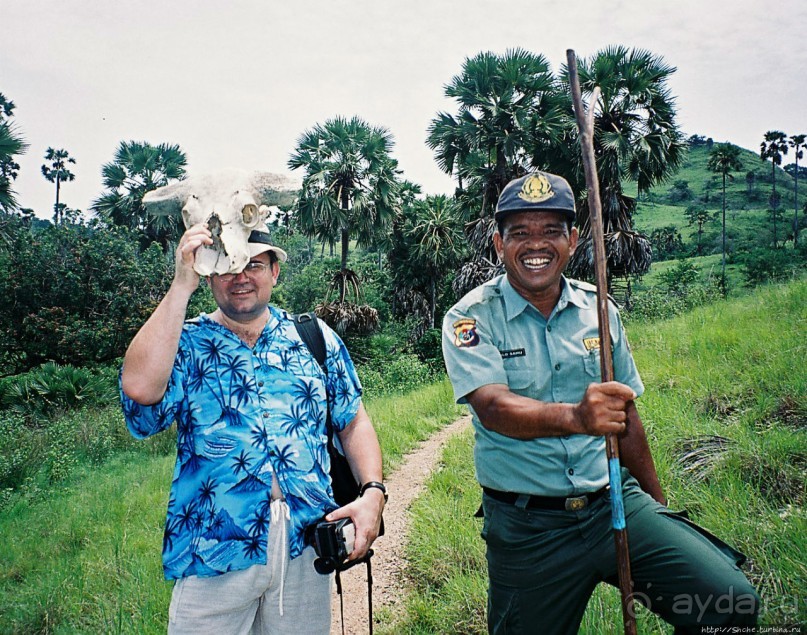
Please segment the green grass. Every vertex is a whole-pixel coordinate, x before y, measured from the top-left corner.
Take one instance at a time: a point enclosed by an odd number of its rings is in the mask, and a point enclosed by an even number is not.
[[[118,454],[100,466],[87,465],[76,467],[65,481],[35,495],[19,494],[0,513],[0,603],[0,633],[165,633],[172,584],[164,582],[160,557],[164,520],[174,456],[154,456],[134,451]],[[383,450],[385,470],[390,471],[400,463],[403,455],[436,430],[462,413],[452,402],[450,385],[445,380],[401,396],[377,398],[365,404],[375,424]]]
[[[434,432],[464,414],[464,409],[454,404],[451,386],[446,378],[442,381],[419,389],[402,396],[398,395],[376,398],[368,401],[366,407],[378,435],[383,454],[383,464],[385,474],[389,473],[399,465],[404,455],[413,450],[418,443],[428,438]]]
[[[672,508],[689,510],[693,518],[750,556],[745,570],[763,597],[764,624],[805,623],[807,614],[801,595],[807,586],[807,515],[804,510],[807,463],[807,375],[803,366],[807,347],[807,280],[757,289],[753,295],[718,303],[665,322],[630,325],[629,336],[647,390],[638,403],[648,432],[659,474]],[[448,443],[440,471],[430,480],[426,492],[413,507],[413,528],[408,547],[409,577],[414,591],[399,614],[386,614],[382,633],[484,633],[485,579],[484,545],[479,535],[481,522],[471,517],[481,499],[473,474],[472,438],[469,433]],[[580,632],[607,635],[618,631],[621,618],[617,591],[601,585],[590,602]],[[639,632],[653,633],[670,631],[654,616],[643,610],[639,617]],[[717,436],[730,440],[723,451],[706,442]]]

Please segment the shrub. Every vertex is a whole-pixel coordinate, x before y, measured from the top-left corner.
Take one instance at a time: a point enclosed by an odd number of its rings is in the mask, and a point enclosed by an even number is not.
[[[323,260],[314,260],[297,272],[279,284],[273,292],[272,303],[282,307],[293,313],[301,313],[313,311],[315,306],[324,300],[327,295],[330,281],[334,271],[338,269],[338,261],[334,259],[327,259]]]
[[[8,242],[0,244],[0,294],[5,300],[0,306],[0,357],[6,373],[25,371],[49,360],[64,364],[82,365],[112,360],[121,356],[132,337],[152,312],[168,287],[172,277],[172,264],[156,244],[141,253],[136,235],[126,230],[63,224],[43,227],[18,225],[9,234]]]
[[[770,281],[782,281],[792,278],[802,271],[807,260],[807,247],[802,242],[796,250],[783,249],[758,249],[738,256],[737,260],[743,264],[744,274],[749,286],[753,286]]]
[[[442,334],[440,329],[433,328],[427,330],[415,343],[413,348],[420,359],[431,367],[434,371],[443,371],[444,365],[442,351]]]
[[[41,462],[44,447],[42,435],[26,427],[22,417],[14,413],[0,413],[0,491],[13,490],[18,488],[35,473]]]
[[[661,284],[641,293],[636,294],[629,310],[624,313],[625,320],[646,319],[650,320],[665,319],[685,312],[695,307],[710,303],[722,298],[718,280],[710,279],[705,283],[698,283],[699,269],[689,261],[683,260],[659,276]]]
[[[86,405],[100,405],[109,402],[116,394],[116,377],[115,370],[111,368],[101,368],[95,371],[85,368],[77,368],[69,365],[61,366],[53,362],[49,362],[42,365],[37,369],[24,374],[5,379],[2,384],[2,404],[12,412],[32,421],[40,421],[60,412]]]
[[[417,387],[434,381],[436,374],[428,365],[419,360],[416,355],[409,353],[398,353],[389,356],[386,360],[376,360],[372,363],[357,365],[357,370],[366,396],[371,397],[395,393],[401,394],[409,391]]]

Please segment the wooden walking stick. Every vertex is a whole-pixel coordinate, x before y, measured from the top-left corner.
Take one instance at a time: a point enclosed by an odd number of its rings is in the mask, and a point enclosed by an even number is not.
[[[579,82],[575,52],[569,48],[567,55],[570,83],[575,114],[578,126],[587,188],[597,294],[597,307],[600,344],[602,382],[614,381],[613,363],[611,345],[606,275],[607,260],[605,251],[601,204],[593,143],[594,130],[593,119],[594,106],[600,94],[599,86],[593,90],[589,111],[586,115]],[[637,631],[633,604],[628,541],[623,502],[618,439],[610,433],[606,438],[612,511],[612,519],[625,635],[636,635]]]

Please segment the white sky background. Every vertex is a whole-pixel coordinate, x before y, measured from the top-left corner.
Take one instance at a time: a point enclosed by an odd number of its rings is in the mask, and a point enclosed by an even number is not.
[[[426,193],[452,193],[454,184],[437,167],[425,142],[427,125],[439,110],[456,111],[454,103],[443,96],[443,88],[460,70],[464,59],[486,49],[501,54],[508,48],[522,47],[545,56],[557,73],[570,47],[582,58],[612,44],[648,49],[679,69],[669,82],[679,108],[679,121],[686,134],[697,133],[757,150],[766,130],[778,129],[790,134],[807,132],[807,55],[803,35],[807,22],[807,3],[802,0],[587,0],[397,0],[129,0],[0,0],[0,91],[16,104],[14,121],[31,148],[18,159],[22,170],[14,186],[21,206],[34,208],[39,216],[51,217],[55,188],[39,172],[48,146],[67,149],[78,163],[71,167],[77,179],[62,186],[61,202],[84,211],[102,191],[100,170],[122,140],[177,143],[187,153],[190,175],[230,167],[287,172],[286,161],[302,131],[337,115],[358,115],[370,123],[387,127],[395,138],[394,154],[408,179],[421,184]]]

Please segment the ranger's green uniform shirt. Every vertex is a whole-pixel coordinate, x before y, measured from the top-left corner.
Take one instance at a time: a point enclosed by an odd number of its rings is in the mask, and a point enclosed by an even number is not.
[[[467,395],[483,385],[506,384],[513,393],[546,402],[579,403],[590,383],[601,381],[599,342],[595,286],[562,277],[562,294],[548,320],[513,288],[503,274],[471,291],[450,310],[444,319],[442,345],[445,361],[457,403],[467,403]],[[482,486],[504,491],[547,496],[572,496],[597,490],[609,483],[604,437],[577,435],[519,440],[485,429],[471,406],[475,435],[474,457],[477,479]],[[641,396],[644,388],[631,355],[617,310],[610,302],[609,309],[615,380],[627,385]]]

